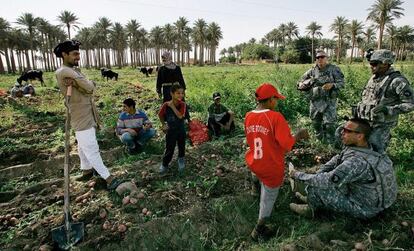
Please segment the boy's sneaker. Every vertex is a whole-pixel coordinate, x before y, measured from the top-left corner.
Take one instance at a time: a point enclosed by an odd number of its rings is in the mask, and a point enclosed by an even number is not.
[[[265,241],[270,239],[271,238],[275,235],[275,232],[270,228],[264,224],[259,224],[261,225],[256,225],[252,232],[251,233],[251,237],[254,241],[258,241],[260,239],[258,238],[265,240]]]
[[[164,174],[168,171],[168,167],[167,167],[162,164],[161,163],[159,170],[159,174],[163,175]]]
[[[182,158],[178,158],[178,170],[181,174],[184,170],[185,166],[185,160],[183,156]]]

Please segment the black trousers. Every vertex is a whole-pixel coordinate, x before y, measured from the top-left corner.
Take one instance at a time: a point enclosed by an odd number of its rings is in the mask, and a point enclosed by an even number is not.
[[[163,166],[168,167],[168,166],[172,159],[175,150],[175,146],[178,145],[178,157],[181,158],[185,156],[185,146],[186,134],[184,128],[183,128],[179,130],[173,130],[169,129],[166,135],[166,147],[163,159]]]
[[[229,122],[230,118],[230,114],[227,112],[219,122],[219,123],[217,121],[213,118],[209,118],[208,121],[208,127],[213,133],[217,137],[221,135],[221,129],[220,122],[222,125],[226,125]],[[235,125],[233,120],[230,126],[230,131],[232,131],[235,129]]]

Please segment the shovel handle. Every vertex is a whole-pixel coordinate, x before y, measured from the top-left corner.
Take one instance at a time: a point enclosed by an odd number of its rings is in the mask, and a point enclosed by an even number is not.
[[[67,97],[71,97],[72,93],[72,85],[69,85],[67,88],[66,95]]]

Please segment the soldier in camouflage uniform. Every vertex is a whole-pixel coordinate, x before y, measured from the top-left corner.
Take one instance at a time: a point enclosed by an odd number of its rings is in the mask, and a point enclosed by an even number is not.
[[[380,153],[385,152],[390,140],[390,130],[397,125],[399,114],[403,113],[407,113],[414,110],[414,99],[413,90],[408,80],[399,72],[394,70],[391,66],[394,61],[394,54],[389,50],[375,50],[370,58],[371,70],[374,75],[370,79],[364,89],[362,95],[362,99],[354,110],[354,116],[368,120],[373,130],[369,142],[375,150]]]
[[[347,214],[361,219],[370,218],[392,205],[396,198],[397,194],[397,184],[391,161],[386,155],[378,153],[370,149],[367,139],[371,130],[368,121],[357,118],[348,121],[343,128],[342,135],[342,142],[346,146],[340,154],[333,157],[330,161],[323,165],[316,174],[309,174],[292,169],[289,173],[291,177],[306,184],[307,198],[300,193],[296,193],[297,198],[308,204],[297,204],[291,203],[290,208],[295,212],[302,215],[311,214],[314,210],[319,208]]]
[[[338,66],[328,63],[327,56],[324,51],[318,51],[316,55],[317,62],[315,66],[314,66],[303,75],[301,80],[298,84],[298,89],[306,92],[306,96],[308,96],[310,100],[310,116],[318,139],[323,139],[331,143],[334,141],[334,135],[337,118],[336,106],[337,98],[340,89],[344,87],[344,76]]]

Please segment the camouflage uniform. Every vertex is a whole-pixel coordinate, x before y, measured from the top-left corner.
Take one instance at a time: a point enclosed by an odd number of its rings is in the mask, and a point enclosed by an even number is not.
[[[390,67],[388,71],[382,76],[373,75],[368,82],[363,91],[362,96],[362,100],[358,104],[354,113],[355,116],[368,120],[373,130],[369,139],[369,142],[377,152],[384,153],[389,143],[391,129],[397,125],[398,121],[398,117],[400,113],[407,113],[414,110],[414,99],[413,90],[408,80],[401,74]],[[380,61],[384,63],[392,64],[395,58],[390,50],[376,50],[371,56],[370,61]],[[384,111],[378,112],[373,111],[374,107],[382,106],[385,107]]]
[[[303,75],[301,80],[302,82],[308,79],[313,79],[313,86],[306,94],[310,100],[310,114],[316,134],[319,139],[325,139],[332,143],[335,129],[335,124],[337,120],[336,106],[337,98],[340,89],[344,87],[344,76],[339,67],[328,63],[322,70],[316,65],[309,70]],[[333,83],[334,85],[330,91],[326,91],[321,87],[327,83]]]
[[[308,174],[297,171],[294,178],[307,184],[307,195],[309,206],[313,209],[322,208],[338,212],[345,213],[358,218],[370,218],[392,205],[396,198],[397,194],[397,184],[391,161],[387,156],[373,151],[367,148],[355,147],[347,147],[338,155],[334,156],[331,160],[321,167],[319,171],[315,174]]]

